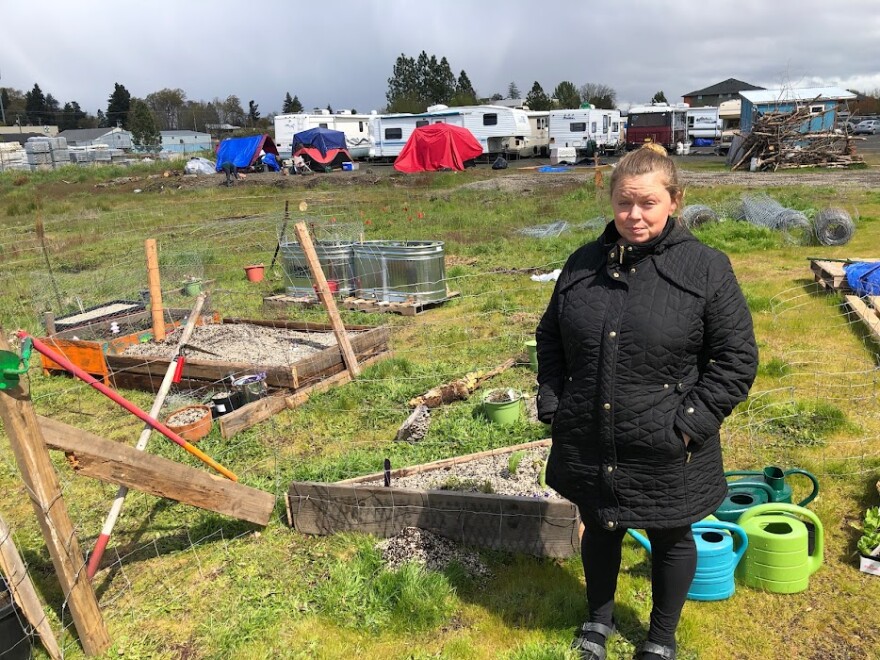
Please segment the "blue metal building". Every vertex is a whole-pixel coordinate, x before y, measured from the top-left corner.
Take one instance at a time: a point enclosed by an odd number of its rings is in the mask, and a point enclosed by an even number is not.
[[[777,89],[743,91],[739,93],[742,100],[740,130],[744,133],[748,133],[759,115],[769,112],[793,112],[808,105],[812,116],[801,128],[801,132],[820,132],[833,130],[838,112],[845,102],[856,98],[855,94],[840,88],[829,87],[825,88]]]
[[[192,154],[199,151],[207,151],[213,149],[210,134],[187,130],[165,130],[160,132],[161,142],[161,151],[172,152],[187,154]]]

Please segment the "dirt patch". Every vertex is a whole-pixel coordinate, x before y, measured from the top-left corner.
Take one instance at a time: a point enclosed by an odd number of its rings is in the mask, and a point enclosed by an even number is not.
[[[225,324],[212,324],[196,327],[184,351],[188,357],[201,360],[245,363],[264,366],[287,366],[338,343],[332,332],[305,332],[280,328],[274,328],[241,323]],[[154,341],[133,345],[126,349],[123,354],[130,356],[159,357],[169,359],[175,357],[179,330],[168,334],[163,342]]]
[[[491,573],[476,553],[464,549],[447,539],[431,532],[414,527],[406,527],[395,536],[379,542],[376,546],[382,553],[382,557],[389,569],[393,570],[401,568],[405,563],[411,562],[418,563],[433,571],[443,571],[451,562],[456,562],[470,574],[479,577],[488,577]]]

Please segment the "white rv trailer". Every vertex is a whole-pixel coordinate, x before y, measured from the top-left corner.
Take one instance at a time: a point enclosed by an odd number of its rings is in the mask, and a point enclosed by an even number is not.
[[[575,147],[581,156],[587,152],[591,139],[600,152],[610,153],[616,151],[621,145],[623,121],[619,110],[613,110],[589,108],[554,110],[549,111],[549,147]]]
[[[740,99],[722,102],[719,106],[719,117],[721,124],[721,147],[726,151],[733,139],[740,129],[741,103]]]
[[[433,123],[446,123],[467,128],[481,144],[484,154],[499,154],[507,152],[518,139],[521,143],[530,133],[529,118],[524,110],[491,105],[448,107],[444,105],[430,106],[425,113],[380,115],[373,116],[370,126],[371,148],[370,156],[374,158],[396,158],[416,128]]]
[[[522,137],[518,136],[509,139],[505,146],[505,153],[511,156],[519,158],[539,156],[546,156],[548,152],[549,138],[549,111],[533,111],[525,109],[530,126],[530,131],[528,135]]]
[[[369,122],[375,115],[355,114],[350,111],[342,110],[332,114],[328,111],[319,109],[312,113],[279,114],[275,116],[275,142],[280,154],[284,157],[289,157],[291,153],[293,135],[304,130],[320,127],[343,132],[346,137],[347,149],[353,158],[365,158],[369,157],[370,145]]]
[[[699,107],[688,108],[686,112],[687,132],[688,142],[698,138],[705,139],[709,139],[714,142],[720,139],[721,135],[721,121],[719,117],[719,107],[705,106]]]

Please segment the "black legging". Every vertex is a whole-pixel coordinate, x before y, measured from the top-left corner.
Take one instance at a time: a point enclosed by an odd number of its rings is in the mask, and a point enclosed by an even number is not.
[[[646,529],[652,548],[652,591],[653,603],[648,640],[657,644],[675,646],[675,633],[686,597],[696,570],[697,553],[691,526],[666,529]],[[621,559],[621,548],[626,529],[606,530],[584,518],[585,528],[582,540],[581,553],[586,583],[586,590],[590,621],[611,625],[615,594]]]

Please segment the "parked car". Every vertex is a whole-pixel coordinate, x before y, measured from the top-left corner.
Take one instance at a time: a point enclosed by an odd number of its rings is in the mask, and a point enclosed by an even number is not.
[[[870,134],[872,135],[880,132],[880,120],[865,120],[858,123],[853,130],[853,135]]]

